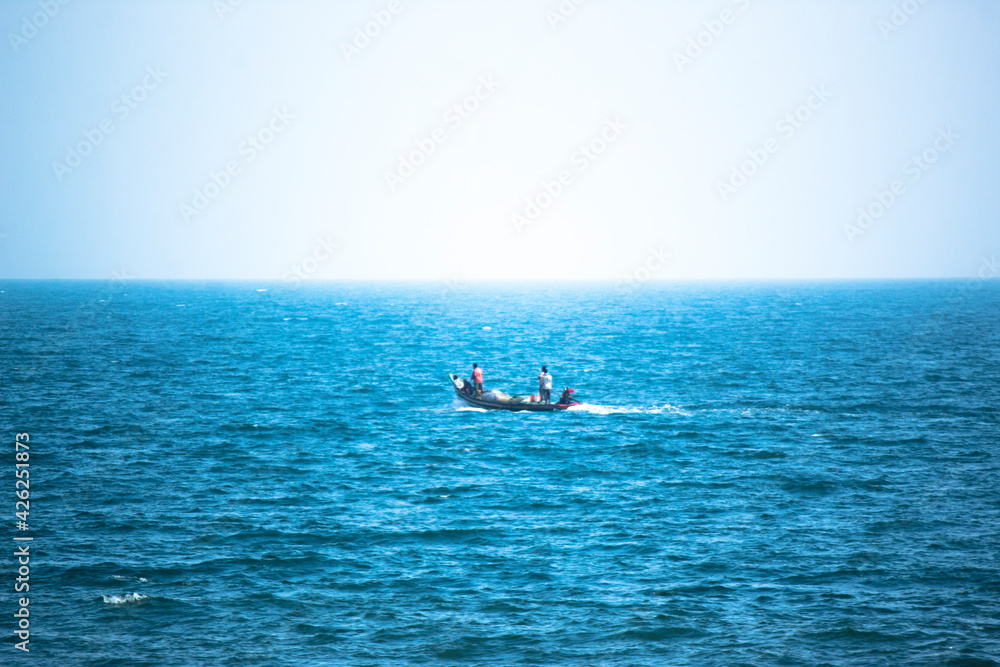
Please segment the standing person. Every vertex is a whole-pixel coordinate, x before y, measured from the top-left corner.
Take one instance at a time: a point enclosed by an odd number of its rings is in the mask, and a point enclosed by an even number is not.
[[[483,390],[483,373],[476,363],[473,363],[472,379],[476,397],[481,397]]]
[[[547,373],[547,368],[543,365],[541,369],[541,372],[538,377],[539,383],[539,397],[542,402],[548,403],[550,400],[550,392],[552,384],[551,376]]]

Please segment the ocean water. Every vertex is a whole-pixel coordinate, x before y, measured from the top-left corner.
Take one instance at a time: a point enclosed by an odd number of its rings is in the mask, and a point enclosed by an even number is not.
[[[312,285],[296,288],[274,283],[13,282],[0,282],[0,419],[6,442],[0,476],[10,514],[0,566],[4,665],[997,665],[1000,655],[1000,290],[996,283],[939,282],[646,286],[626,296],[604,287]],[[584,406],[559,414],[483,412],[457,404],[446,373],[469,373],[473,361],[484,367],[486,387],[529,394],[542,363],[554,374],[556,391],[573,386]],[[31,535],[31,653],[14,650],[13,535]],[[31,433],[31,529],[14,530],[13,435]]]

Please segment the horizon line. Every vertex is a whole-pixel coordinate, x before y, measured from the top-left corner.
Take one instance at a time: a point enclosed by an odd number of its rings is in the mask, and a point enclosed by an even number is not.
[[[316,285],[345,284],[419,284],[423,285],[462,284],[475,285],[518,284],[525,285],[570,284],[615,285],[627,283],[621,279],[579,278],[531,279],[433,278],[311,278],[301,281],[291,281],[281,278],[172,278],[114,276],[102,278],[58,277],[30,278],[0,277],[1,282],[103,282],[142,283],[165,282],[234,283],[256,283],[279,284],[294,288]],[[666,285],[684,283],[745,283],[749,284],[770,283],[901,282],[963,280],[997,280],[1000,276],[956,275],[939,276],[869,277],[802,277],[732,278],[728,277],[652,279],[642,282],[635,281],[634,289],[652,285]]]

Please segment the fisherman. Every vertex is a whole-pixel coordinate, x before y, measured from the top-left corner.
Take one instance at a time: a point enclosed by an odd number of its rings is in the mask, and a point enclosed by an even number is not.
[[[476,363],[473,363],[472,377],[475,393],[477,398],[481,397],[483,390],[483,373]]]
[[[546,366],[542,365],[541,372],[538,377],[539,381],[539,394],[540,400],[546,403],[550,402],[552,383],[552,377],[548,372]]]

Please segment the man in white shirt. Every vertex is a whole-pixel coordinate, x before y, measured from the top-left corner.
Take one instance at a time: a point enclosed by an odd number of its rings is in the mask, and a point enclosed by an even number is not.
[[[539,381],[539,396],[541,401],[545,403],[550,403],[551,398],[552,376],[548,373],[547,369],[544,365],[538,377]]]

